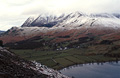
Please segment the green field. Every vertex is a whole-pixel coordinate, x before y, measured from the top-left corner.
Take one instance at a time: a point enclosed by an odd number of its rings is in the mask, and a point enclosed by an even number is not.
[[[97,62],[101,62],[112,61],[116,60],[116,58],[104,56],[104,55],[100,53],[100,54],[96,52],[92,51],[88,50],[90,51],[83,49],[67,49],[69,50],[57,51],[48,51],[32,50],[11,50],[15,53],[21,57],[28,60],[34,60],[41,63],[42,64],[46,65],[47,66],[55,69],[59,69],[69,66],[76,64],[90,63]],[[118,58],[119,59],[120,61],[120,58]]]

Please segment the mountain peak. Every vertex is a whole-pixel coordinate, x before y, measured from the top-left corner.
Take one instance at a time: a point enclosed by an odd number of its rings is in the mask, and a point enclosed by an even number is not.
[[[41,27],[51,27],[57,24],[57,23],[62,21],[65,15],[63,13],[62,15],[58,17],[58,16],[47,14],[49,15],[43,14],[40,15],[36,18],[35,19],[30,17],[28,18],[22,26],[23,27],[36,27],[34,26]]]
[[[30,27],[31,25],[31,24],[35,19],[36,18],[32,16],[30,17],[23,23],[22,27],[27,27],[25,26]]]

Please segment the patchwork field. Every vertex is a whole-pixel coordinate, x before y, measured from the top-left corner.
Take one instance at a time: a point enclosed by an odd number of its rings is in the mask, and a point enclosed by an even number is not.
[[[119,57],[115,58],[117,57],[113,57],[105,56],[106,50],[105,52],[103,48],[103,52],[93,50],[92,48],[92,50],[88,49],[90,50],[86,49],[67,49],[69,50],[55,51],[48,51],[32,50],[10,50],[12,51],[21,57],[26,59],[29,60],[33,61],[34,60],[41,63],[42,64],[46,65],[47,66],[58,70],[63,68],[66,67],[76,64],[90,63],[99,62],[97,63],[101,62],[112,61],[120,60],[120,58]],[[91,48],[94,46],[90,47]]]

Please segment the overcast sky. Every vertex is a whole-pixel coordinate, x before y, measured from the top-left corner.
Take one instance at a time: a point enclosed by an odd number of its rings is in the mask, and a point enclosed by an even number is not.
[[[20,26],[28,17],[32,16],[36,15],[35,16],[46,13],[53,14],[57,14],[57,15],[65,12],[69,13],[67,12],[80,11],[86,13],[120,13],[120,0],[0,0],[0,30],[6,30],[12,27],[13,26]]]

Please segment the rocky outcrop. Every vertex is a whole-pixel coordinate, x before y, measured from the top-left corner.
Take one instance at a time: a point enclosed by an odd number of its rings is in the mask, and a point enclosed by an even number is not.
[[[63,75],[57,71],[54,70],[47,67],[48,66],[41,65],[41,64],[34,61],[33,62],[25,60],[17,56],[12,52],[11,52],[8,50],[4,48],[0,47],[0,78],[70,78],[68,77],[64,75]]]

